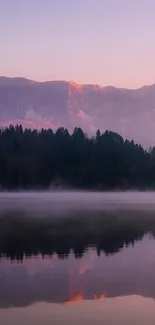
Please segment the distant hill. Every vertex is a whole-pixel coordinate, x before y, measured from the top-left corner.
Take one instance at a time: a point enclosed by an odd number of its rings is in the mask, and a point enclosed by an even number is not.
[[[75,126],[82,127],[87,133],[92,134],[99,128],[102,132],[106,129],[114,131],[129,139],[133,138],[135,141],[147,146],[155,144],[155,85],[149,86],[145,86],[139,89],[134,90],[128,89],[119,89],[112,87],[107,87],[103,88],[98,85],[79,85],[73,82],[61,81],[38,82],[22,78],[14,78],[0,77],[0,126],[6,126],[10,124],[21,124],[24,126],[32,128],[57,128],[62,125],[71,131]]]

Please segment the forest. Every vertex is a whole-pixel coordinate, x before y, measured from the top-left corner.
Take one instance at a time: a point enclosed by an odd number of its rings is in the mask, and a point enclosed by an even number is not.
[[[129,141],[124,139],[117,133],[110,131],[106,131],[102,133],[98,130],[93,138],[83,132],[81,128],[75,128],[72,134],[62,127],[55,131],[42,129],[40,131],[28,129],[24,129],[21,125],[13,126],[11,125],[7,128],[0,128],[0,186],[1,190],[26,189],[42,189],[57,188],[101,190],[120,190],[137,189],[146,190],[155,188],[155,149],[144,150],[142,146],[134,143],[134,141]]]

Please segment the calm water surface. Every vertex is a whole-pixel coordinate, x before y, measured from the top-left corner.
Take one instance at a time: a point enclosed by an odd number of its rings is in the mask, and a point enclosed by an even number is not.
[[[65,324],[71,325],[76,324],[104,324],[108,325],[115,324],[155,324],[155,193],[130,193],[100,194],[84,193],[80,194],[74,193],[46,193],[12,194],[0,194],[0,204],[1,208],[0,220],[1,224],[0,233],[0,324],[5,325],[31,325],[54,324],[58,325]]]

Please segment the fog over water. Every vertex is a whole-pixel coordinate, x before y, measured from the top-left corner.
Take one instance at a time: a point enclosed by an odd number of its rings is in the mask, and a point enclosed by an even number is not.
[[[101,192],[49,191],[47,192],[10,192],[0,193],[0,313],[0,324],[6,325],[15,324],[32,325],[52,324],[59,325],[66,324],[70,325],[74,324],[89,325],[106,323],[107,325],[118,324],[122,325],[155,324],[155,289],[154,285],[155,263],[154,255],[155,247],[155,192]]]
[[[17,210],[24,210],[26,214],[26,212],[32,212],[39,215],[43,213],[50,214],[65,216],[68,212],[77,211],[94,211],[117,210],[137,210],[141,211],[148,210],[155,211],[155,192],[87,192],[65,191],[50,191],[48,192],[8,192],[0,193],[0,212]]]

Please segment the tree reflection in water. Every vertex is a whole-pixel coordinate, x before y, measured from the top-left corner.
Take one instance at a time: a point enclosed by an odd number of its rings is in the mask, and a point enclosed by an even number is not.
[[[81,258],[88,247],[93,247],[96,249],[98,256],[102,252],[108,255],[118,252],[123,246],[134,245],[135,241],[138,241],[142,239],[145,233],[149,233],[153,235],[155,232],[155,220],[153,211],[142,213],[125,211],[94,213],[75,215],[69,215],[63,218],[45,216],[37,218],[24,215],[19,213],[0,215],[0,221],[1,225],[0,232],[0,257],[7,257],[12,260],[14,259],[22,261],[24,257],[41,255],[43,256],[52,256],[55,252],[60,259],[67,258],[71,251],[73,252],[76,258]]]

